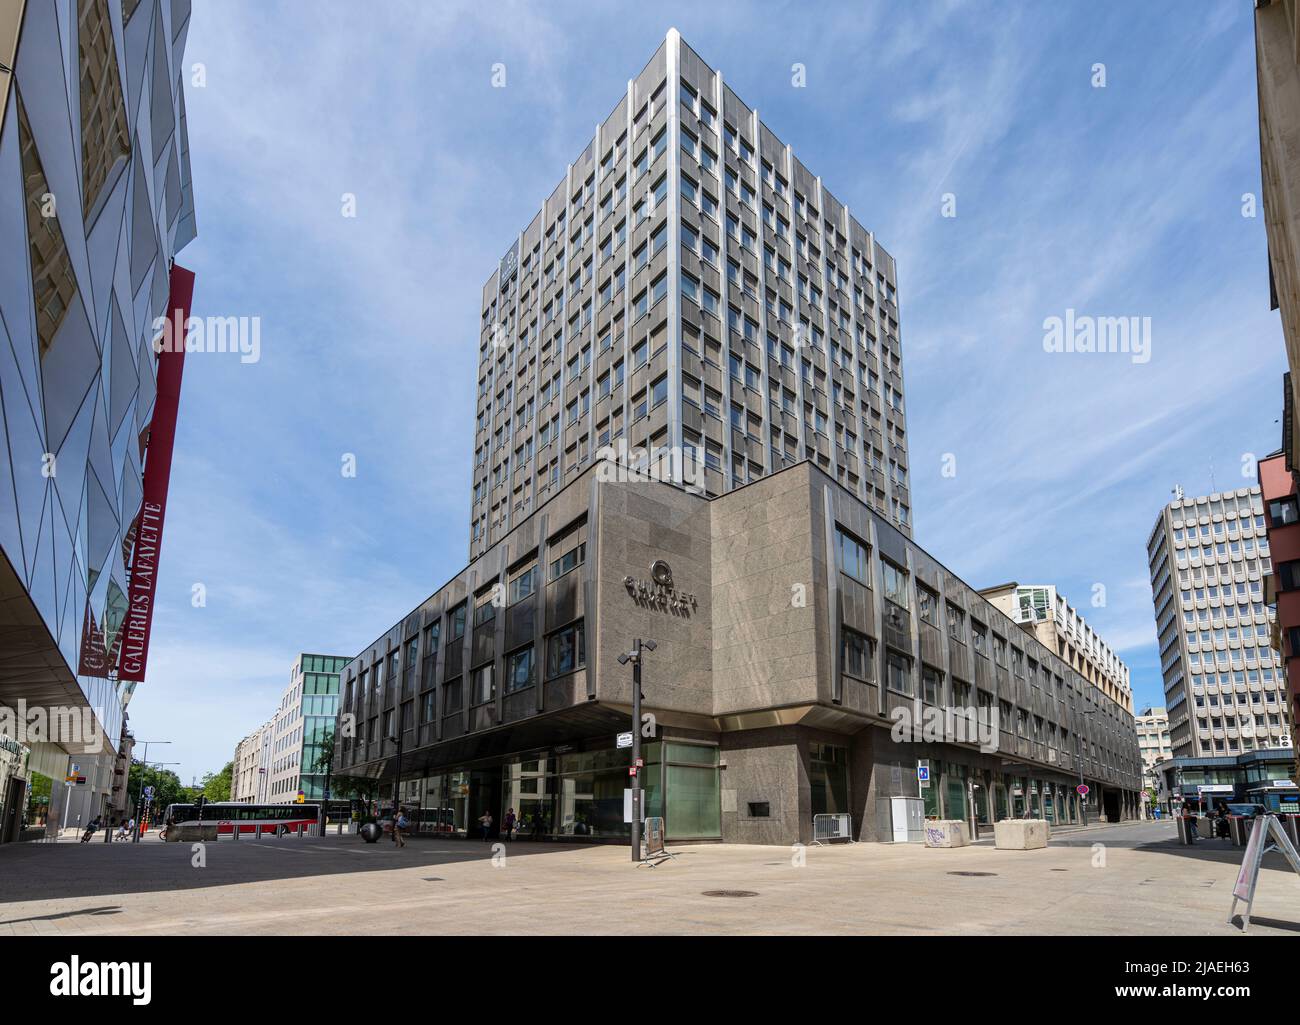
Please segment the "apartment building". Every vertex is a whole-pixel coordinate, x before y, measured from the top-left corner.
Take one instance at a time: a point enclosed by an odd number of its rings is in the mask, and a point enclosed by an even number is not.
[[[1159,514],[1148,540],[1149,569],[1171,742],[1176,757],[1228,757],[1254,751],[1291,748],[1291,735],[1287,720],[1285,672],[1281,655],[1272,646],[1274,611],[1267,603],[1263,579],[1273,571],[1261,489],[1258,485],[1197,497],[1177,496]]]
[[[263,761],[263,735],[272,724],[268,722],[242,739],[236,747],[232,762],[233,768],[231,791],[231,801],[250,804],[263,803],[264,780],[268,766]]]
[[[78,824],[122,806],[120,766],[126,708],[134,688],[144,680],[184,352],[154,352],[154,319],[190,305],[194,276],[172,262],[196,233],[182,75],[190,0],[65,1],[8,0],[0,5],[0,162],[4,174],[0,210],[0,408],[0,708],[43,712],[59,727],[39,736],[0,736],[0,746],[25,749],[0,769],[0,822],[16,820],[35,774],[55,781],[49,826]],[[0,843],[14,833],[0,827]]]
[[[622,450],[624,461],[672,464],[660,477],[717,496],[807,458],[909,535],[911,507],[895,261],[851,212],[674,29],[602,122],[528,225],[516,237],[483,288],[472,494],[470,558],[482,555],[553,497],[607,446]]]
[[[314,771],[324,741],[332,736],[338,710],[339,672],[350,659],[340,656],[301,653],[292,666],[289,684],[283,694],[278,709],[261,731],[259,768],[265,768],[265,790],[257,803],[292,803],[301,791],[308,802],[324,798],[325,774]]]
[[[1169,730],[1169,720],[1165,707],[1149,707],[1136,716],[1135,723],[1138,739],[1138,746],[1143,768],[1143,784],[1146,789],[1155,788],[1158,792],[1160,785],[1160,774],[1156,768],[1157,764],[1173,758],[1173,750]]]
[[[1054,585],[1023,585],[1013,582],[980,591],[982,595],[1007,616],[1035,635],[1040,641],[1108,697],[1132,713],[1133,705],[1129,669],[1057,589]]]

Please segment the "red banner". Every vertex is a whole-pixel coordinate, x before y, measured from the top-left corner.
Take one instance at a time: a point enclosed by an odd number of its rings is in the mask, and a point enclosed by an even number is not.
[[[174,263],[170,275],[169,311],[172,318],[169,335],[164,332],[165,343],[158,354],[156,398],[149,433],[143,479],[143,498],[138,520],[130,574],[127,617],[124,625],[119,665],[119,680],[129,682],[143,682],[145,674],[151,626],[156,600],[156,586],[179,403],[184,356],[184,342],[193,294],[194,274]]]

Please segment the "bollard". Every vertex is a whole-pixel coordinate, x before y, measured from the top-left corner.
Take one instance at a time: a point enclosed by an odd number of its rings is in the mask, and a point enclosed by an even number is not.
[[[297,838],[301,839],[303,836],[303,823],[299,822],[297,825]]]
[[[238,822],[232,823],[232,838],[237,841],[240,839],[240,826]]]
[[[262,826],[259,822],[255,827],[254,831],[255,833],[255,839],[260,839],[262,835]]]

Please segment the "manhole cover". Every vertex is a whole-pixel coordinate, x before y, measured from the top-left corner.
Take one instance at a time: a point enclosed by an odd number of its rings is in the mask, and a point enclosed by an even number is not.
[[[739,898],[755,897],[759,895],[756,891],[740,890],[712,890],[708,891],[703,891],[702,895],[709,897],[716,897]]]
[[[975,871],[951,871],[946,874],[965,877],[985,877],[996,876],[998,873]]]

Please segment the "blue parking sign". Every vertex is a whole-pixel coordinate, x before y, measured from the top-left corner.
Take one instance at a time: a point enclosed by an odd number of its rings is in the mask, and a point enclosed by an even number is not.
[[[930,777],[929,774],[929,765],[918,765],[917,770],[917,776],[919,781],[924,782],[928,782]]]

